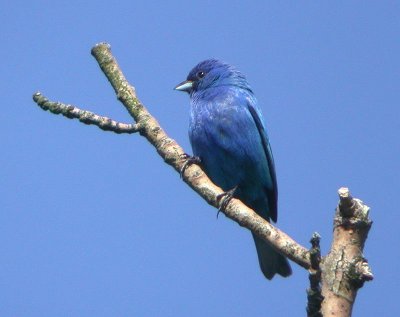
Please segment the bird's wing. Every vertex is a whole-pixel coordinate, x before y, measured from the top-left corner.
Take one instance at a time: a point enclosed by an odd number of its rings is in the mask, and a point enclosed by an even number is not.
[[[272,182],[272,188],[265,188],[266,193],[268,198],[269,210],[269,215],[271,219],[275,222],[277,221],[277,205],[278,193],[275,166],[271,148],[265,128],[261,119],[261,114],[257,108],[253,104],[248,103],[248,109],[257,127],[262,143],[263,148],[267,159],[269,172]]]

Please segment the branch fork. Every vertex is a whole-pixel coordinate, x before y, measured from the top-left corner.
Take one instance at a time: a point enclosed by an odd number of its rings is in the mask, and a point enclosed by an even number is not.
[[[339,202],[334,220],[334,229],[332,247],[327,256],[321,257],[319,245],[320,238],[318,234],[314,234],[311,240],[312,248],[309,250],[298,243],[264,219],[237,199],[232,198],[221,211],[229,218],[256,234],[267,242],[276,250],[291,260],[309,271],[310,288],[307,292],[309,300],[307,308],[308,316],[350,316],[353,303],[358,289],[364,282],[374,279],[371,270],[362,254],[363,247],[369,230],[372,224],[368,217],[369,209],[362,201],[352,197],[347,188],[340,188],[339,193]],[[111,52],[110,44],[104,43],[99,43],[92,48],[91,52],[116,93],[118,100],[123,104],[135,123],[121,123],[104,116],[98,115],[89,111],[80,109],[72,105],[50,101],[38,91],[32,96],[35,103],[44,110],[59,114],[71,119],[77,119],[85,124],[94,125],[103,130],[120,134],[125,133],[131,134],[138,132],[150,142],[164,161],[178,172],[182,179],[209,204],[217,208],[221,207],[218,198],[223,194],[223,190],[211,182],[199,165],[189,161],[191,159],[176,142],[166,134],[157,121],[148,111],[137,97],[135,88],[128,83]]]

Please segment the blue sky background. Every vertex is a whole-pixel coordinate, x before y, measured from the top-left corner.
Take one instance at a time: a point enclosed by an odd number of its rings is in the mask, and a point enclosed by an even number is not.
[[[0,7],[1,29],[1,88],[0,225],[0,316],[305,316],[307,272],[293,264],[294,275],[288,279],[277,278],[269,283],[260,273],[251,234],[223,216],[216,220],[216,211],[205,203],[180,180],[178,174],[162,162],[152,147],[137,135],[117,135],[42,111],[32,102],[31,95],[38,89],[51,99],[66,102],[124,122],[131,120],[90,54],[91,46],[100,41],[108,41],[126,76],[136,88],[140,98],[169,134],[190,152],[187,134],[189,101],[187,95],[172,90],[198,61],[214,56],[232,63],[245,73],[259,100],[267,123],[276,162],[280,196],[278,226],[306,247],[313,231],[322,234],[323,253],[328,252],[331,241],[333,212],[337,202],[337,189],[344,185],[369,205],[374,223],[364,250],[376,278],[359,292],[354,309],[354,316],[391,316],[398,312],[399,214],[396,199],[399,195],[400,119],[399,100],[400,6],[398,1],[341,1],[329,2],[299,1],[295,3],[248,1],[189,1],[123,1],[115,3],[94,1],[2,1]]]

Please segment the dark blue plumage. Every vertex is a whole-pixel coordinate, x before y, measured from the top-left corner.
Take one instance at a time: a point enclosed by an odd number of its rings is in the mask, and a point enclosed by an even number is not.
[[[273,157],[261,113],[254,95],[244,75],[230,65],[215,59],[210,59],[200,63],[191,70],[186,81],[178,85],[175,89],[189,92],[191,105],[190,116],[189,135],[194,155],[200,157],[202,166],[212,181],[226,191],[238,186],[234,196],[254,210],[266,220],[277,222],[277,185]],[[291,268],[286,258],[276,252],[265,242],[253,234],[256,246],[261,270],[269,280],[277,273],[285,277],[291,275]]]

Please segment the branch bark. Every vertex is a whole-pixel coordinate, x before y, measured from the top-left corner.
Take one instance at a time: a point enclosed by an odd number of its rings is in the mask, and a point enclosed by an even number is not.
[[[310,287],[307,291],[308,304],[307,305],[307,317],[322,317],[321,308],[322,302],[324,298],[321,293],[321,273],[320,264],[321,260],[320,245],[320,241],[321,237],[316,231],[312,237],[310,241],[312,245],[310,252],[311,267],[309,270],[309,275]]]
[[[372,280],[373,276],[367,262],[362,253],[364,246],[372,221],[368,218],[369,212],[369,207],[364,204],[361,200],[352,198],[347,188],[340,188],[339,193],[340,201],[335,213],[333,239],[331,249],[327,256],[323,258],[321,263],[322,279],[322,292],[324,299],[322,306],[322,314],[326,317],[330,316],[341,317],[351,316],[353,305],[359,288],[363,286],[364,282]]]
[[[128,82],[123,74],[111,52],[110,46],[104,42],[94,46],[91,52],[114,89],[118,99],[120,100],[136,123],[133,127],[152,144],[165,162],[174,168],[177,172],[181,171],[187,159],[187,155],[174,139],[169,138],[157,121],[147,110],[137,97],[135,90]],[[309,254],[307,249],[296,242],[286,234],[269,223],[237,199],[232,199],[222,212],[240,225],[249,229],[270,243],[273,247],[293,261],[305,268],[310,267]],[[223,193],[222,189],[215,185],[211,181],[198,165],[192,164],[183,170],[183,180],[212,206],[219,208],[218,195]],[[51,102],[40,93],[34,93],[33,100],[44,109],[57,109],[56,113],[61,113],[70,118],[80,117],[69,115],[72,106],[58,102]],[[114,129],[109,128],[110,131],[119,132]]]
[[[96,114],[86,110],[82,110],[72,105],[69,105],[58,102],[51,102],[44,96],[39,92],[38,92],[33,95],[33,99],[43,110],[47,111],[47,110],[54,114],[60,114],[68,118],[73,119],[77,119],[85,124],[98,126],[101,129],[105,131],[111,131],[119,134],[124,133],[134,133],[140,130],[140,124],[131,124],[121,123],[104,116],[100,116]]]
[[[253,232],[266,241],[276,250],[310,272],[311,291],[315,293],[312,297],[313,302],[309,302],[308,309],[310,315],[320,316],[319,308],[322,300],[322,315],[337,314],[334,316],[350,316],[357,289],[366,281],[372,279],[372,274],[366,261],[362,256],[362,250],[371,222],[368,218],[368,208],[360,200],[354,199],[348,194],[348,190],[341,189],[339,193],[340,201],[335,219],[334,239],[332,243],[332,248],[328,255],[321,260],[319,249],[319,238],[314,237],[311,252],[264,219],[237,199],[231,199],[222,211],[227,217]],[[187,164],[188,157],[180,146],[166,134],[157,121],[147,110],[137,97],[135,88],[128,83],[111,52],[110,46],[104,42],[94,46],[91,52],[105,75],[114,89],[117,96],[135,122],[134,124],[119,123],[106,117],[99,116],[91,112],[79,109],[71,105],[50,101],[38,91],[33,96],[34,101],[43,109],[56,114],[61,114],[68,118],[78,118],[82,123],[95,125],[104,130],[120,133],[131,133],[138,132],[150,142],[164,161],[182,175],[183,180],[209,204],[217,208],[221,206],[218,198],[223,192],[221,188],[212,183],[200,166],[193,164]],[[340,310],[346,311],[348,315],[336,313]],[[322,285],[322,297],[320,290],[320,281]]]

